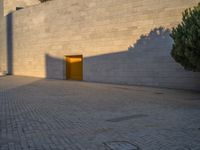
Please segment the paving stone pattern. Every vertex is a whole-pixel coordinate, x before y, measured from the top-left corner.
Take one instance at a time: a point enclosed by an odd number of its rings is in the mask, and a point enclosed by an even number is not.
[[[12,76],[0,77],[0,150],[105,150],[109,148],[104,143],[111,143],[114,141],[126,141],[131,144],[136,145],[142,150],[200,150],[200,93],[191,91],[163,89],[105,84],[56,80],[48,80],[36,78],[32,78]],[[127,144],[124,149],[129,146]]]

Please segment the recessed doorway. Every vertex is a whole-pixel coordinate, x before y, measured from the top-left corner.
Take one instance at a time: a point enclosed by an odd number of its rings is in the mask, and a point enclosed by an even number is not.
[[[66,56],[66,79],[69,80],[83,80],[83,56],[81,55],[72,55],[70,56]]]

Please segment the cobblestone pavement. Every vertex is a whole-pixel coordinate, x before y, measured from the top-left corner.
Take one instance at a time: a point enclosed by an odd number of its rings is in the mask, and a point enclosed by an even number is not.
[[[0,150],[110,150],[106,143],[114,141],[125,141],[139,146],[141,150],[200,150],[200,93],[196,92],[179,90],[161,89],[143,87],[115,85],[55,80],[49,80],[34,78],[12,76],[0,78]],[[127,150],[123,145],[120,150]]]

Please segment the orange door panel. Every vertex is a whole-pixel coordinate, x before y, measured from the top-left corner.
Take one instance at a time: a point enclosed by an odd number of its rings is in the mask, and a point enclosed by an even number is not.
[[[83,60],[82,55],[79,55],[75,56],[66,56],[66,67],[67,67],[66,69],[67,73],[66,72],[67,78],[67,79],[72,80],[82,80],[83,78]]]

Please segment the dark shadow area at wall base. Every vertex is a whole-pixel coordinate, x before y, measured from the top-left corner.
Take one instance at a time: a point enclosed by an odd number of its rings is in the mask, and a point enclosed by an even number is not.
[[[172,47],[173,41],[170,36],[170,30],[162,27],[152,29],[147,35],[142,35],[136,42],[126,50],[119,52],[101,55],[90,57],[84,59],[84,79],[87,81],[92,81],[106,83],[110,83],[132,85],[146,86],[157,87],[170,88],[181,89],[185,89],[200,90],[200,73],[195,72],[187,71],[179,64],[174,61],[170,54]]]
[[[7,27],[6,29],[7,43],[6,42],[7,48],[7,71],[8,75],[12,75],[13,73],[13,14],[11,13],[7,15],[6,18],[6,27]]]
[[[156,28],[151,31],[146,35],[142,35],[136,42],[134,45],[130,46],[127,50],[123,50],[120,52],[112,53],[101,55],[89,57],[85,57],[83,60],[83,78],[85,81],[120,84],[146,86],[167,88],[196,90],[200,89],[200,73],[196,73],[189,71],[185,71],[183,67],[182,67],[174,61],[170,54],[173,41],[169,35],[171,30],[160,27],[161,28]],[[46,77],[54,79],[61,79],[62,76],[66,77],[66,62],[62,59],[58,59],[47,54],[45,55],[46,65]],[[65,66],[64,70],[62,67]]]
[[[65,79],[65,73],[60,71],[60,70],[64,70],[66,69],[62,67],[65,66],[65,62],[64,59],[60,59],[49,55],[50,54],[45,54],[45,60],[46,78],[49,79]]]
[[[83,73],[82,60],[83,60],[82,55],[72,55],[63,57],[63,59],[58,58],[48,55],[50,54],[45,54],[45,61],[46,67],[45,65],[46,73],[46,78],[49,79],[62,79],[71,80],[82,81],[83,79],[82,71]],[[70,56],[70,64],[67,60],[68,57],[68,60]],[[63,70],[62,73],[61,72],[60,74],[61,70]],[[59,67],[62,66],[63,66],[63,68]]]

